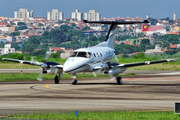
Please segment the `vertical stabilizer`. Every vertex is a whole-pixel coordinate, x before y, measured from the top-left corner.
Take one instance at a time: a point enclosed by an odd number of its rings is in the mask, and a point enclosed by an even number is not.
[[[116,24],[114,24],[112,23],[109,30],[106,40],[106,44],[108,48],[109,47],[114,48],[115,43],[115,39],[117,31],[117,29],[118,25]]]
[[[108,33],[106,40],[106,46],[109,47],[114,48],[115,43],[115,39],[117,31],[117,28],[119,24],[133,24],[146,23],[150,23],[146,20],[142,21],[92,21],[82,20],[86,23],[90,23],[105,24],[110,24],[111,25],[109,30]]]

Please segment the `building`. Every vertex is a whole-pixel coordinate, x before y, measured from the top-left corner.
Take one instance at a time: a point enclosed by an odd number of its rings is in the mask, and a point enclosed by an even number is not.
[[[60,50],[63,51],[65,51],[65,48],[57,47],[50,47],[49,50],[51,53],[55,53]]]
[[[176,13],[174,13],[173,16],[173,20],[176,20]]]
[[[59,10],[57,9],[53,9],[52,12],[47,12],[47,20],[63,20],[63,12],[59,12]]]
[[[75,12],[72,12],[72,19],[76,19],[78,21],[82,21],[82,13],[80,12],[79,11],[77,8]]]
[[[84,19],[90,21],[99,21],[100,19],[100,13],[95,12],[95,10],[89,10],[89,13],[84,13]]]
[[[163,52],[160,45],[158,43],[156,46],[155,44],[155,49],[147,49],[145,52],[146,55],[153,54],[163,53]]]
[[[10,53],[14,53],[15,52],[15,48],[11,48],[11,44],[4,44],[4,48],[0,48],[0,55],[9,54]]]
[[[31,18],[34,16],[34,12],[32,9],[29,13],[28,9],[20,8],[19,11],[15,11],[14,13],[14,17],[15,19],[19,19],[24,18],[22,19]]]

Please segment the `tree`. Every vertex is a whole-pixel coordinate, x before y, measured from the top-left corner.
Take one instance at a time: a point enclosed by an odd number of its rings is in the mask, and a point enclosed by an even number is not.
[[[84,27],[83,26],[82,31],[90,30],[90,27],[86,26],[87,27]]]
[[[124,41],[124,40],[132,38],[130,35],[122,35],[124,36],[119,36],[118,39],[118,41]]]
[[[139,32],[139,37],[146,37],[146,35],[145,34],[141,32],[140,34]]]
[[[16,51],[22,48],[17,44],[19,43],[13,42],[12,41],[11,46],[13,49],[14,47]]]
[[[27,25],[23,22],[18,22],[17,26],[18,25],[19,26],[23,26]]]
[[[66,25],[61,25],[60,28],[61,29],[66,32],[67,32],[72,28],[70,26]]]
[[[66,41],[66,35],[65,35],[63,30],[57,29],[53,29],[52,31],[51,29],[50,36],[52,40],[51,42],[53,42],[55,44],[59,44]]]
[[[158,35],[157,33],[153,33],[152,37],[156,40],[154,41],[157,41]]]
[[[37,36],[33,36],[35,35],[29,37],[30,44],[37,45],[41,44],[40,43],[40,39],[39,38],[41,37]]]
[[[148,18],[148,22],[149,21],[151,25],[156,25],[157,24],[157,20],[153,18]]]
[[[21,27],[17,27],[16,26],[15,31],[27,29],[27,26],[19,26]]]
[[[44,57],[46,53],[46,49],[41,49],[43,50],[40,50],[33,52],[33,56],[43,56]]]
[[[20,34],[20,32],[13,32],[9,35],[12,36],[19,36]]]
[[[75,29],[73,28],[76,27],[76,24],[74,23],[71,24],[71,29]]]
[[[33,46],[29,44],[27,46],[23,47],[22,52],[25,53],[32,53],[34,50]]]

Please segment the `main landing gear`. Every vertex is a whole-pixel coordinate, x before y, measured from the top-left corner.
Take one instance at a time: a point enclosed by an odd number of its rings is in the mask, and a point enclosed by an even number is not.
[[[72,85],[77,85],[78,83],[78,81],[76,80],[72,80]]]
[[[59,76],[57,75],[56,75],[54,80],[55,84],[59,84],[60,80],[60,74]]]
[[[120,77],[116,77],[116,80],[118,85],[122,84],[122,78]]]

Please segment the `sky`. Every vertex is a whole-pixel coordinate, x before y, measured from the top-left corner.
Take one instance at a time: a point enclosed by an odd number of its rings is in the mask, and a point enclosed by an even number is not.
[[[53,8],[54,9],[59,9],[59,11],[64,13],[64,18],[71,18],[71,13],[76,11],[74,10],[79,9],[80,12],[86,13],[84,12],[89,12],[89,10],[95,10],[101,14],[101,18],[107,17],[105,18],[119,17],[117,16],[124,18],[128,16],[133,18],[138,16],[144,19],[145,19],[147,14],[148,14],[153,18],[164,18],[168,17],[173,18],[173,13],[177,13],[177,18],[180,18],[180,0],[0,0],[0,16],[8,17],[13,18],[14,16],[14,11],[18,11],[21,7],[25,8],[29,10],[34,10],[34,17],[47,17],[47,12],[51,12]]]

